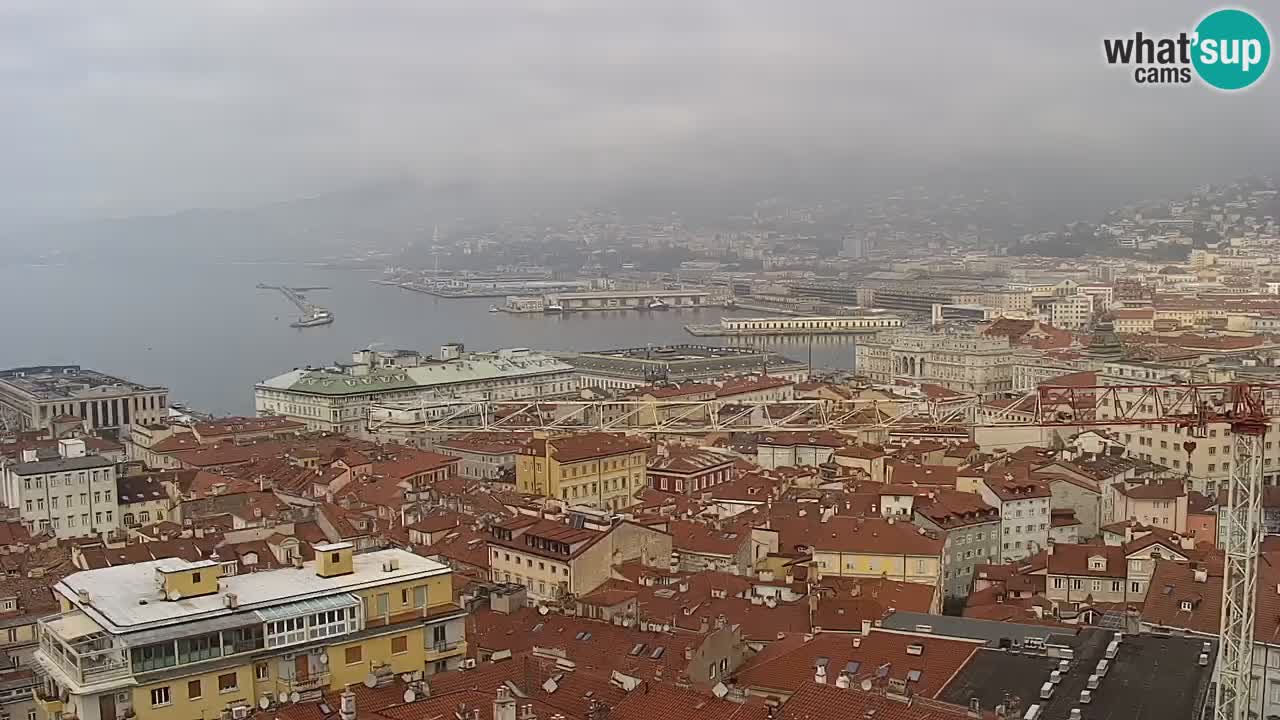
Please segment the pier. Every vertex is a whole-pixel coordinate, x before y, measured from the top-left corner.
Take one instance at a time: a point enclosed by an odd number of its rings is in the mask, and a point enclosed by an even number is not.
[[[301,315],[298,321],[291,323],[291,327],[309,327],[329,324],[333,322],[333,316],[330,311],[320,306],[310,303],[301,292],[305,290],[325,289],[323,288],[293,288],[286,286],[269,285],[260,283],[257,287],[261,289],[274,290],[279,292],[297,307]]]

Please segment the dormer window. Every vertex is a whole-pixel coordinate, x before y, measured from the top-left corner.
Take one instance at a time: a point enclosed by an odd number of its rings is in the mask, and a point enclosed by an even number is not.
[[[1090,557],[1088,566],[1091,571],[1106,571],[1106,562],[1105,558],[1094,556]]]
[[[1187,612],[1191,612],[1194,606],[1192,601],[1188,600],[1181,601],[1180,607],[1181,611]]]

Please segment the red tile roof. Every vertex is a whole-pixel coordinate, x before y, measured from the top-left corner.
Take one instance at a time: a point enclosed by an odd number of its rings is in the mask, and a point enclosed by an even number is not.
[[[782,431],[763,434],[757,442],[764,445],[787,447],[792,446],[811,446],[837,448],[853,443],[851,438],[832,431]]]
[[[932,497],[917,498],[913,505],[913,511],[927,518],[944,530],[991,522],[1000,522],[1000,511],[984,502],[978,494],[941,488],[932,492]]]
[[[774,376],[749,376],[730,379],[726,381],[716,390],[715,395],[720,398],[794,385],[794,381]]]
[[[716,385],[701,383],[689,383],[685,384],[671,384],[636,387],[627,392],[627,397],[639,397],[648,396],[658,399],[664,399],[684,397],[696,395],[710,395],[716,393],[717,389]]]
[[[710,695],[691,688],[683,688],[665,684],[652,683],[631,692],[607,714],[609,720],[764,720],[768,711],[761,702],[740,703],[717,699]]]
[[[209,421],[192,424],[192,430],[202,438],[211,438],[219,436],[247,433],[301,431],[307,427],[304,423],[281,416],[269,417],[233,417],[221,418]]]
[[[467,619],[467,638],[474,648],[494,651],[506,649],[514,653],[530,650],[535,646],[560,650],[580,667],[616,670],[651,680],[658,676],[674,679],[689,666],[684,654],[685,647],[696,648],[704,642],[706,636],[695,632],[659,633],[557,614],[541,615],[533,608],[522,608],[508,615],[483,609],[469,615]],[[639,643],[645,643],[649,651],[662,646],[664,650],[657,659],[650,652],[632,656],[625,653]]]
[[[836,688],[834,678],[829,678],[826,684],[818,684],[810,678],[810,682],[801,686],[779,710],[776,716],[777,720],[852,720],[865,718],[879,720],[987,720],[995,715],[984,711],[981,718],[974,719],[967,714],[967,708],[934,701],[929,703],[908,703],[889,698],[880,693],[863,691],[855,685],[848,689]]]
[[[628,436],[597,432],[588,432],[546,440],[534,438],[527,443],[519,452],[526,455],[543,455],[547,452],[545,444],[550,443],[550,455],[562,464],[609,456],[646,450],[650,447],[649,441],[640,436]]]
[[[1197,568],[1170,560],[1157,560],[1141,615],[1142,622],[1168,628],[1173,628],[1208,634],[1217,634],[1220,626],[1223,571],[1219,555],[1216,562],[1198,566],[1205,581],[1197,581]],[[1273,583],[1268,587],[1259,578],[1258,595],[1268,594],[1275,595],[1277,586]],[[1263,617],[1259,611],[1257,618]],[[1259,632],[1255,626],[1255,636]]]
[[[822,633],[807,641],[800,638],[786,638],[748,661],[737,671],[738,684],[765,692],[794,693],[814,684],[816,658],[827,658],[828,682],[834,683],[837,676],[855,661],[858,669],[850,674],[855,685],[865,678],[875,678],[879,667],[888,663],[887,678],[905,680],[910,670],[921,670],[920,680],[908,684],[914,693],[934,698],[983,644],[979,642],[904,633],[894,633],[874,629],[868,636]],[[919,655],[907,654],[907,647],[918,644],[922,650]]]
[[[847,447],[842,447],[834,452],[835,455],[860,459],[872,460],[885,457],[889,454],[884,449],[878,446],[860,445],[854,445]]]
[[[789,548],[793,544],[810,546],[820,551],[860,553],[881,555],[938,556],[945,542],[904,521],[897,521],[892,518],[860,518],[836,515],[827,522],[821,522],[819,513],[815,511],[803,517],[780,518],[775,515],[769,519],[770,526],[779,531],[781,546]]]
[[[660,453],[649,460],[648,467],[649,472],[661,472],[681,474],[694,474],[716,470],[733,464],[733,456],[705,449],[670,446],[665,449],[665,454]]]
[[[738,523],[722,525],[719,530],[715,525],[685,520],[677,520],[669,523],[668,528],[672,538],[672,547],[674,551],[704,555],[736,556],[743,547],[751,544],[751,529],[749,525]]]
[[[1129,486],[1123,483],[1113,484],[1113,488],[1119,493],[1131,499],[1140,500],[1170,500],[1185,496],[1187,492],[1185,486],[1181,481],[1171,480],[1161,481]]]
[[[889,460],[886,464],[887,473],[893,483],[905,485],[938,486],[954,488],[956,484],[958,468],[954,466],[944,465],[925,465]]]
[[[1057,575],[1124,579],[1128,576],[1124,548],[1117,546],[1072,544],[1059,543],[1051,546],[1047,553],[1047,573]],[[1103,570],[1090,569],[1090,560],[1101,557],[1104,563]]]

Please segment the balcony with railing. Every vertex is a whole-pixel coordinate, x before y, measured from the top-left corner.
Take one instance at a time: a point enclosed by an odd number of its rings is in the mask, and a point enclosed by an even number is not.
[[[329,671],[310,671],[306,675],[291,677],[282,677],[277,682],[277,692],[294,693],[292,692],[305,693],[317,690],[323,690],[329,688],[330,676]]]
[[[428,660],[437,660],[464,652],[466,648],[466,642],[463,640],[456,640],[452,641],[428,643],[426,647],[426,656]]]
[[[124,645],[106,633],[83,613],[72,612],[40,619],[37,625],[38,647],[34,657],[40,665],[64,683],[78,691],[88,687],[112,684],[129,678],[131,674],[128,650]]]

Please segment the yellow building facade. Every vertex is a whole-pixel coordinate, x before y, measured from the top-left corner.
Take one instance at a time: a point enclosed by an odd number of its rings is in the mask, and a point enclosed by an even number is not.
[[[42,717],[92,720],[216,718],[229,709],[236,716],[257,707],[287,704],[393,673],[423,676],[458,667],[466,650],[463,611],[452,602],[451,570],[445,565],[398,549],[356,554],[349,543],[316,546],[316,560],[283,569],[223,577],[217,561],[189,562],[173,558],[75,573],[54,586],[64,612],[40,621],[35,659],[41,680],[36,699]]]
[[[640,437],[621,436],[604,433],[584,433],[558,438],[537,438],[522,449],[516,460],[516,482],[519,492],[558,499],[570,504],[582,504],[604,510],[616,510],[633,504],[634,494],[646,486],[648,441]]]

